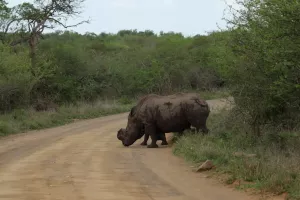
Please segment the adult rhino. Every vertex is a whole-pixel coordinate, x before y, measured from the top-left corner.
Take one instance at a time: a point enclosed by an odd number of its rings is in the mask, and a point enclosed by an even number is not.
[[[163,96],[152,94],[147,95],[140,99],[135,107],[131,109],[128,117],[128,121],[125,133],[122,142],[124,146],[130,146],[138,139],[142,137],[142,126],[145,126],[144,134],[147,134],[151,136],[152,142],[147,148],[157,148],[158,146],[156,142],[158,138],[158,133],[177,132],[182,132],[186,129],[190,129],[191,125],[195,127],[197,131],[202,130],[206,135],[209,131],[206,126],[206,121],[210,112],[209,106],[206,101],[201,99],[199,94],[195,93],[178,93],[173,95]]]

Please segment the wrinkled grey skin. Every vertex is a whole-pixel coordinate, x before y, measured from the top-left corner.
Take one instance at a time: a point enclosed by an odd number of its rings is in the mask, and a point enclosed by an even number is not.
[[[165,133],[158,133],[157,132],[158,136],[157,140],[162,140],[161,145],[168,145],[168,142],[166,140]],[[124,137],[125,137],[126,129],[122,128],[120,129],[119,130],[117,134],[117,138],[121,141],[123,141]],[[144,140],[140,145],[144,146],[147,145],[147,142],[149,138],[149,135],[145,135],[144,138]],[[143,135],[144,135],[144,128],[141,130]]]
[[[207,134],[209,131],[206,126],[206,121],[210,113],[210,109],[206,101],[202,100],[198,93],[178,93],[174,95],[163,96],[152,94],[147,95],[140,99],[138,103],[130,112],[124,138],[122,142],[124,146],[131,146],[137,139],[141,138],[143,134],[141,131],[144,125],[145,129],[145,135],[151,135],[152,143],[147,148],[158,148],[156,142],[158,138],[158,133],[177,132],[181,133],[185,130],[190,128],[190,126],[195,126],[197,133],[201,129],[204,134]]]

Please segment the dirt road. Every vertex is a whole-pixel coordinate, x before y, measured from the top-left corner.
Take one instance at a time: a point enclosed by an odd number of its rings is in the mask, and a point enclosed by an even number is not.
[[[240,200],[255,199],[203,177],[203,174],[196,174],[180,159],[172,155],[170,147],[154,149],[148,149],[139,145],[141,141],[137,141],[134,145],[128,148],[123,147],[121,143],[116,137],[116,132],[120,128],[125,126],[128,113],[78,122],[64,126],[45,130],[10,136],[0,140],[0,200],[17,200],[87,200],[214,200]],[[221,101],[210,101],[211,105],[221,105]]]

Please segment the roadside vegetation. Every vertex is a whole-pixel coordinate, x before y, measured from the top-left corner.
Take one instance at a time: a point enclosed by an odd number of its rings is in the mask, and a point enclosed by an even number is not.
[[[38,112],[33,109],[16,109],[9,113],[8,114],[0,115],[0,136],[5,136],[11,134],[40,129],[53,127],[62,125],[73,122],[77,120],[86,119],[96,118],[98,117],[127,112],[131,109],[132,105],[128,103],[124,104],[114,101],[99,101],[101,100],[92,103],[80,102],[75,104],[65,105],[58,106],[56,109]]]
[[[300,139],[298,130],[290,131],[284,131],[275,127],[271,127],[265,126],[260,128],[264,135],[258,138],[253,135],[249,127],[246,127],[240,115],[235,112],[223,111],[220,113],[211,115],[208,122],[210,132],[209,136],[196,135],[188,132],[183,136],[177,138],[173,150],[175,155],[184,157],[186,161],[192,164],[196,167],[207,160],[211,160],[216,167],[212,174],[226,184],[232,184],[238,189],[253,189],[266,193],[281,195],[288,192],[289,199],[300,199],[300,175],[300,162],[299,158],[300,154]]]
[[[245,0],[239,1],[240,7],[231,10],[227,18],[229,29],[191,37],[184,37],[181,33],[163,32],[157,34],[150,30],[139,31],[135,30],[120,30],[117,34],[105,33],[96,34],[92,33],[80,34],[70,31],[58,31],[45,34],[44,29],[62,28],[78,26],[89,21],[80,21],[75,24],[64,24],[64,20],[80,13],[80,6],[84,0],[62,0],[50,1],[36,0],[32,3],[24,3],[12,8],[3,0],[0,1],[0,136],[35,129],[50,127],[71,122],[75,119],[90,118],[128,111],[138,97],[149,93],[164,94],[190,91],[199,92],[204,99],[209,99],[233,96],[236,104],[233,110],[214,113],[209,117],[210,136],[204,136],[187,134],[177,139],[173,152],[192,162],[199,163],[209,158],[215,163],[217,172],[229,174],[228,183],[244,181],[243,187],[249,187],[269,192],[280,193],[288,193],[290,199],[300,199],[300,174],[299,161],[300,148],[300,41],[299,37],[300,29],[299,20],[300,4],[295,0],[271,0],[259,1]]]
[[[199,164],[210,158],[216,166],[216,175],[228,175],[226,180],[228,184],[240,182],[239,189],[245,189],[252,188],[260,191],[278,194],[286,194],[288,199],[300,199],[300,115],[300,50],[298,33],[300,32],[299,17],[300,5],[298,1],[278,0],[252,1],[240,1],[240,8],[236,10],[231,10],[233,14],[228,23],[230,27],[230,47],[234,55],[234,63],[227,69],[228,77],[227,82],[230,86],[230,94],[235,98],[235,107],[230,111],[222,111],[209,116],[208,125],[211,130],[210,136],[193,135],[189,133],[177,139],[174,149],[174,153],[183,157],[190,162]]]

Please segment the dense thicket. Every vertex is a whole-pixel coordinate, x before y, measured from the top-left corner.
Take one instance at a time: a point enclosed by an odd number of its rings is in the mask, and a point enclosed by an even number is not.
[[[228,47],[233,51],[233,64],[226,68],[227,76],[226,83],[230,85],[230,90],[236,102],[236,107],[229,112],[224,112],[210,115],[208,122],[211,132],[210,136],[190,135],[181,137],[175,147],[175,153],[183,156],[188,160],[201,163],[208,159],[213,161],[216,165],[220,174],[228,173],[227,183],[234,183],[239,182],[239,188],[253,188],[268,192],[279,194],[285,193],[286,199],[300,199],[300,159],[300,77],[300,2],[296,0],[242,0],[238,9],[233,11],[233,16],[229,22],[231,26]]]
[[[0,66],[0,88],[1,92],[0,109],[4,110],[18,106],[36,104],[37,101],[42,102],[68,103],[80,100],[91,100],[104,97],[112,98],[124,96],[134,96],[151,92],[163,94],[179,91],[193,89],[208,90],[222,86],[226,77],[221,77],[222,72],[228,67],[231,61],[229,51],[226,47],[227,33],[213,33],[208,36],[198,36],[186,38],[178,33],[162,33],[158,36],[151,31],[138,32],[134,30],[123,30],[115,34],[102,33],[98,35],[91,33],[83,35],[72,32],[58,32],[44,35],[39,44],[37,52],[37,64],[35,76],[31,72],[31,62],[28,56],[29,50],[26,43],[11,47],[5,44],[0,44],[1,57]]]
[[[284,129],[292,129],[299,125],[300,101],[300,17],[300,3],[296,0],[269,0],[259,1],[245,0],[240,2],[240,10],[236,11],[233,19],[228,22],[232,25],[231,38],[231,47],[237,59],[234,65],[230,70],[231,72],[230,79],[233,85],[232,92],[243,117],[254,129],[257,134],[260,134],[260,127],[267,125],[279,125]]]

